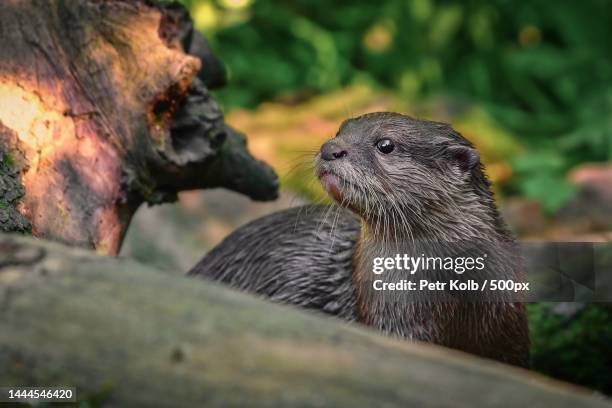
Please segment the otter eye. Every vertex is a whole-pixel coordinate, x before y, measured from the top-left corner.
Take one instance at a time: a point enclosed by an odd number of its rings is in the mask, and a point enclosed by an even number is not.
[[[388,154],[392,152],[393,151],[395,147],[393,143],[390,139],[380,139],[376,144],[376,146],[379,151],[384,154]]]

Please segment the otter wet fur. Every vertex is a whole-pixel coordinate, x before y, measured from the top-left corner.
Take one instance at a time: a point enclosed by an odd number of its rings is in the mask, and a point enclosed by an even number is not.
[[[325,189],[337,204],[330,206],[305,206],[278,212],[254,221],[236,230],[199,262],[188,274],[226,283],[234,287],[259,294],[274,301],[322,311],[350,321],[357,321],[397,337],[433,343],[519,366],[528,366],[529,343],[525,305],[503,295],[493,301],[467,301],[450,297],[438,299],[412,298],[404,293],[372,290],[374,276],[372,266],[376,258],[395,258],[397,254],[430,255],[447,256],[466,243],[473,247],[487,247],[489,278],[522,280],[524,272],[514,239],[499,214],[478,153],[470,142],[446,124],[415,119],[402,114],[383,112],[368,114],[345,121],[334,138],[323,145],[315,159],[316,174]],[[385,273],[385,280],[392,282],[411,277],[406,270],[393,268]],[[432,281],[441,276],[427,276]]]

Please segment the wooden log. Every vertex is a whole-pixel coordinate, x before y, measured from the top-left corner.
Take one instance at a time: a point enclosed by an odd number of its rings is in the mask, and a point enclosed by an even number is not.
[[[526,371],[431,345],[410,343],[385,337],[359,326],[349,325],[338,320],[274,304],[206,282],[179,277],[147,267],[130,260],[97,256],[93,253],[23,237],[0,235],[0,385],[45,386],[76,386],[79,399],[110,406],[360,406],[474,407],[610,407],[610,402],[583,389],[560,383]]]
[[[116,255],[134,210],[144,201],[152,204],[173,200],[179,190],[221,186],[231,188],[257,199],[275,199],[277,187],[276,176],[268,166],[256,160],[248,153],[242,137],[224,124],[220,109],[208,93],[206,83],[216,87],[224,82],[222,70],[202,38],[198,38],[186,13],[177,6],[163,8],[144,0],[13,0],[0,2],[0,157],[13,168],[12,173],[0,170],[0,178],[5,184],[17,180],[24,192],[10,200],[0,193],[0,202],[14,209],[30,222],[33,235],[96,249],[103,253]],[[4,226],[4,231],[22,229],[18,220]]]

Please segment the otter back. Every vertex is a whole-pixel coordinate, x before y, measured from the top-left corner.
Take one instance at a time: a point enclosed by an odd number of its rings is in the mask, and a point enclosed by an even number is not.
[[[320,311],[349,320],[355,320],[355,293],[351,280],[353,253],[360,229],[359,219],[348,210],[335,206],[303,206],[282,211],[260,218],[237,229],[201,260],[188,274],[206,279],[219,281],[248,292],[259,294],[273,301]]]

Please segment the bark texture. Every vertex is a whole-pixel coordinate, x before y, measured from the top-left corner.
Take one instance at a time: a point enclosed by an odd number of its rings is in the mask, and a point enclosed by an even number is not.
[[[254,159],[247,151],[243,136],[225,125],[221,111],[209,94],[207,86],[221,86],[225,79],[222,65],[212,54],[205,40],[194,31],[187,13],[179,5],[157,6],[145,0],[10,0],[0,2],[0,148],[4,164],[10,164],[12,170],[0,169],[0,185],[17,182],[9,195],[0,187],[0,203],[18,211],[28,222],[12,214],[10,226],[1,222],[6,212],[0,207],[0,227],[4,230],[25,230],[30,222],[33,235],[96,249],[103,253],[116,254],[132,214],[143,201],[152,204],[173,200],[179,190],[221,186],[236,190],[257,199],[270,199],[276,197],[276,176],[268,166]]]
[[[93,401],[103,406],[255,406],[500,407],[610,407],[610,402],[583,390],[522,370],[430,345],[408,343],[387,338],[360,327],[341,323],[337,320],[274,304],[206,282],[178,277],[128,260],[97,256],[90,252],[15,236],[0,235],[0,385],[41,385],[60,384],[76,386],[79,399]]]

